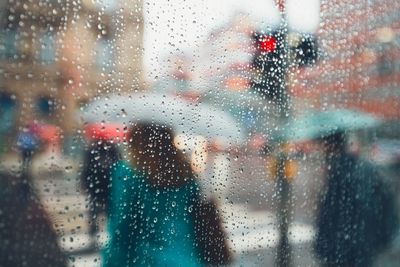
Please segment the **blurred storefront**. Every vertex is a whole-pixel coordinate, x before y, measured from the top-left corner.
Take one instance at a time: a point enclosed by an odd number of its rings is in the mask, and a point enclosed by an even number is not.
[[[0,32],[0,68],[2,79],[0,80],[1,108],[4,123],[1,135],[11,139],[24,126],[32,122],[47,125],[55,125],[61,128],[61,137],[65,143],[81,127],[74,114],[88,101],[96,96],[118,91],[144,90],[144,81],[142,71],[142,49],[143,29],[142,0],[135,1],[107,1],[102,4],[86,1],[78,5],[72,2],[37,1],[21,2],[10,1],[3,9]],[[10,143],[14,140],[3,140],[3,143]]]

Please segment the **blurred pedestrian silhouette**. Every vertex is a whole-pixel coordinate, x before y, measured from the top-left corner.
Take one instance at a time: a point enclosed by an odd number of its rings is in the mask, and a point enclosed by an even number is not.
[[[67,266],[67,257],[61,250],[58,243],[57,235],[53,228],[52,223],[48,215],[40,203],[33,191],[23,192],[24,197],[21,197],[21,190],[24,191],[24,187],[19,178],[4,173],[0,173],[0,266],[5,267],[20,267],[24,266],[41,267],[60,267]]]
[[[337,132],[320,139],[326,150],[327,174],[326,187],[323,193],[317,217],[317,233],[315,247],[315,251],[320,259],[323,266],[371,266],[376,256],[389,245],[397,232],[399,223],[394,196],[376,169],[369,163],[346,151],[346,136],[344,131]]]
[[[17,138],[16,145],[21,157],[22,162],[21,166],[20,185],[19,184],[20,192],[20,197],[27,198],[33,189],[33,183],[30,171],[33,157],[35,153],[38,149],[40,144],[39,139],[36,134],[35,129],[34,130],[35,125],[32,124],[25,127],[18,133]]]
[[[108,207],[108,200],[111,182],[111,170],[120,158],[120,154],[116,145],[112,143],[102,140],[98,140],[91,143],[85,153],[84,164],[82,175],[82,184],[89,198],[89,234],[93,241],[92,245],[95,246],[96,235],[99,231],[99,224],[98,219],[101,214],[106,215]]]
[[[22,170],[26,172],[28,168],[31,163],[34,152],[38,149],[39,145],[39,140],[36,134],[32,129],[32,127],[27,126],[22,129],[18,134],[17,139],[17,147],[21,154],[22,162]]]
[[[199,249],[195,243],[195,210],[200,198],[199,193],[199,188],[189,163],[181,151],[177,150],[174,144],[172,131],[168,127],[146,124],[141,124],[133,127],[130,132],[129,138],[130,150],[130,162],[120,161],[114,169],[112,177],[112,189],[108,227],[108,232],[111,238],[106,250],[103,252],[104,266],[202,266],[204,262],[200,260]]]

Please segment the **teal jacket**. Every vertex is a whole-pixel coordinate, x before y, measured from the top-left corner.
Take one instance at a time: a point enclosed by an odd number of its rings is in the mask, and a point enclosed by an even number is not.
[[[120,267],[131,266],[180,266],[191,267],[202,266],[194,244],[194,228],[191,214],[193,206],[199,195],[199,188],[194,180],[178,188],[156,188],[151,186],[143,175],[135,171],[126,163],[119,161],[112,172],[112,184],[110,200],[110,211],[107,228],[110,239],[102,254],[104,267],[116,266]]]

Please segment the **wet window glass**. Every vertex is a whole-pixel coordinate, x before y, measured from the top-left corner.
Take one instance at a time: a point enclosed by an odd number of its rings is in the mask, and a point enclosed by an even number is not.
[[[90,0],[3,0],[0,6],[0,266],[103,266],[339,266],[398,266],[400,254],[400,87],[400,4],[392,1],[356,0],[286,0],[221,1]]]

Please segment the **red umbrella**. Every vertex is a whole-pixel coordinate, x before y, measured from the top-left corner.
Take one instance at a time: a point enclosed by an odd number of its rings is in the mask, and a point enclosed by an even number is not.
[[[124,128],[125,126],[121,124],[111,123],[89,123],[91,124],[87,124],[84,128],[84,131],[85,137],[91,140],[100,140],[109,141],[111,140],[120,142],[121,141],[125,140],[126,136],[126,132]]]
[[[59,140],[61,131],[57,126],[48,124],[44,124],[39,126],[37,133],[40,139],[45,142],[56,142]]]
[[[42,145],[45,150],[49,150],[59,152],[61,151],[61,140],[60,136],[62,131],[59,127],[52,124],[45,124],[43,123],[31,122],[28,127],[30,132],[36,136],[42,143]]]

